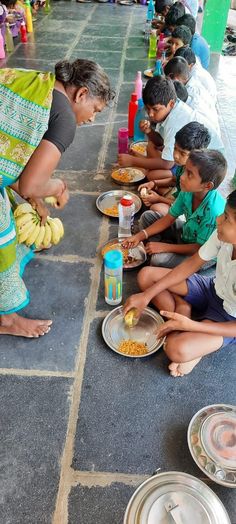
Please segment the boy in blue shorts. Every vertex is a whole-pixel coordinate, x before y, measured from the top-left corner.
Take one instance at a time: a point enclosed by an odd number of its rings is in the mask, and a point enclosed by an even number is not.
[[[138,275],[138,281],[142,292],[132,296],[127,300],[123,310],[124,315],[133,307],[138,309],[139,315],[151,301],[160,312],[168,321],[158,330],[158,337],[167,336],[164,349],[171,362],[169,369],[172,376],[177,377],[190,373],[203,356],[212,353],[229,344],[236,343],[236,191],[233,191],[227,199],[226,206],[223,214],[217,218],[217,228],[199,251],[172,271],[164,268],[143,268]],[[195,274],[205,262],[217,258],[215,277],[207,277]],[[199,321],[192,320],[192,307],[197,314]]]
[[[203,150],[201,151],[192,151],[187,159],[185,170],[180,179],[180,186],[181,190],[177,198],[170,208],[166,216],[161,216],[158,212],[150,211],[144,212],[140,220],[140,232],[124,240],[123,245],[127,248],[134,248],[142,241],[151,239],[146,246],[146,251],[151,257],[151,265],[172,268],[178,265],[186,258],[197,252],[210,236],[216,227],[216,217],[222,214],[226,202],[216,189],[224,179],[227,167],[227,163],[224,157],[220,152],[212,150]],[[184,216],[186,221],[183,223],[181,232],[173,227],[178,217]]]

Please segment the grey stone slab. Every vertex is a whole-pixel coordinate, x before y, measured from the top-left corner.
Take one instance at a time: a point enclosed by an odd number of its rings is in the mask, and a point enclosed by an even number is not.
[[[141,36],[133,36],[129,37],[128,42],[128,48],[136,48],[134,49],[141,47],[143,48],[145,46],[144,42],[144,38],[143,35],[139,35]]]
[[[31,296],[31,304],[21,312],[24,315],[31,318],[53,319],[53,324],[51,330],[48,334],[38,339],[29,339],[18,337],[5,336],[0,338],[0,357],[1,367],[8,368],[39,369],[57,371],[69,371],[74,370],[76,348],[79,342],[85,307],[85,301],[90,289],[90,265],[86,263],[72,264],[51,262],[44,259],[42,254],[29,264],[24,275],[24,280]]]
[[[112,189],[116,189],[120,187],[116,184],[111,177],[111,170],[98,172],[92,172],[88,173],[87,170],[75,172],[76,171],[57,171],[56,174],[57,177],[61,178],[67,182],[69,190],[75,190],[79,188],[82,191],[94,191],[103,192]]]
[[[95,61],[96,62],[102,67],[109,68],[113,68],[117,69],[120,65],[121,57],[121,53],[118,51],[111,51],[108,53],[104,51],[97,51],[95,48],[94,51],[88,50],[88,51],[80,49],[79,45],[78,43],[78,47],[75,48],[70,56],[71,61],[72,60],[78,58],[78,57],[86,59]]]
[[[111,486],[107,486],[103,488],[99,487],[86,488],[86,487],[79,485],[72,488],[69,498],[69,519],[68,524],[112,524],[123,524],[124,513],[130,497],[131,497],[134,491],[134,487],[127,486],[121,483],[113,483]]]
[[[99,234],[99,228],[101,224],[102,214],[97,209],[95,204],[97,196],[91,195],[86,195],[81,194],[77,195],[71,195],[69,203],[64,209],[59,212],[50,207],[51,215],[60,217],[64,225],[65,233],[62,242],[50,249],[50,254],[61,255],[68,254],[81,256],[87,258],[94,257],[96,254],[97,245]],[[46,252],[42,252],[42,256],[46,254]],[[86,174],[89,178],[89,173]]]
[[[0,518],[1,524],[50,524],[55,505],[60,473],[60,461],[65,439],[67,426],[71,380],[62,378],[40,378],[5,376],[0,376],[1,445],[1,474]]]
[[[93,322],[88,344],[90,357],[86,361],[74,452],[73,467],[80,470],[122,472],[144,474],[151,474],[158,467],[165,471],[172,470],[185,471],[198,477],[205,477],[192,460],[187,443],[187,428],[192,417],[200,408],[213,403],[231,403],[235,395],[235,377],[236,367],[235,346],[230,346],[202,360],[190,375],[177,380],[167,374],[167,358],[161,349],[151,357],[143,359],[129,359],[115,354],[103,342],[101,332],[101,320]]]
[[[136,74],[138,70],[142,71],[142,73],[147,69],[154,66],[155,61],[147,58],[148,59],[144,60],[146,59],[141,60],[141,59],[137,60],[129,59],[125,60],[124,73],[124,80],[128,82],[130,81],[134,81]]]
[[[58,60],[56,60],[53,62],[35,59],[28,59],[22,60],[21,58],[17,58],[13,55],[8,59],[7,63],[7,67],[14,67],[18,68],[23,67],[26,69],[34,69],[40,71],[49,71],[54,72],[54,68],[55,64]]]
[[[39,43],[44,43],[48,45],[54,44],[61,45],[62,38],[61,33],[62,32],[48,31],[44,30],[39,32],[35,32],[34,37],[36,44]],[[72,30],[68,30],[63,33],[63,43],[69,46],[73,43],[77,36],[76,32]]]
[[[75,137],[73,142],[63,155],[59,164],[58,168],[64,170],[66,169],[71,170],[78,170],[85,169],[94,171],[97,167],[98,161],[98,156],[101,149],[103,140],[103,136],[102,132],[100,132],[98,127],[88,125],[83,127],[77,128]]]
[[[121,51],[124,43],[124,37],[106,37],[90,36],[86,36],[82,35],[75,49],[75,50],[80,49],[94,50],[95,48],[98,52],[98,50],[113,51]]]
[[[73,20],[84,21],[84,18],[90,15],[91,9],[91,5],[86,5],[80,6],[77,2],[75,5],[76,9],[70,10],[66,9],[66,19],[69,20]],[[48,19],[49,23],[51,18],[54,20],[64,20],[65,16],[65,11],[62,9],[55,9],[52,14],[49,15]]]
[[[148,49],[147,47],[143,45],[141,48],[141,46],[136,48],[132,47],[128,47],[126,51],[126,58],[131,59],[139,60],[140,59],[148,59]]]
[[[125,36],[127,31],[127,27],[126,26],[114,25],[111,27],[109,23],[107,24],[97,24],[93,23],[95,24],[89,24],[83,31],[83,35],[88,35],[92,34],[94,36],[111,36],[116,37]]]
[[[121,86],[118,99],[117,106],[117,113],[123,113],[128,114],[128,106],[131,95],[134,91],[135,87],[134,83],[122,83]]]
[[[24,46],[24,44],[20,44],[20,45],[17,49],[14,54],[14,58],[21,59],[41,59],[47,61],[58,61],[64,58],[67,52],[69,47],[65,43],[61,44],[60,48],[56,45],[49,45],[45,43],[40,43],[36,44],[28,44]]]
[[[52,32],[54,33],[58,32],[58,34],[63,33],[63,39],[64,37],[64,33],[68,31],[74,31],[75,33],[76,34],[84,23],[84,19],[76,20],[67,20],[67,18],[58,19],[54,19],[53,12],[52,14],[47,17],[46,17],[45,21],[42,26],[41,25],[38,29],[36,25],[36,32],[40,30],[42,28],[42,30],[48,33],[48,32]]]

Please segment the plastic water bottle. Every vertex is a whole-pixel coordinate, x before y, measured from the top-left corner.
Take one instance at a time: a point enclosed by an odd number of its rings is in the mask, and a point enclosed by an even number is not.
[[[122,287],[123,265],[123,256],[121,250],[112,250],[107,252],[104,256],[104,273],[105,295],[105,301],[110,305],[118,305],[122,300]]]
[[[155,68],[153,72],[153,77],[160,76],[163,74],[162,64],[160,59],[159,59],[157,60],[156,61]]]
[[[159,59],[161,59],[163,51],[165,50],[164,33],[161,33],[157,44],[156,54],[156,58]]]
[[[1,30],[0,28],[0,59],[4,59],[5,57],[4,42],[4,41]]]
[[[134,122],[135,118],[138,108],[138,104],[137,95],[136,93],[132,93],[131,96],[131,98],[129,102],[128,111],[128,135],[130,138],[133,137],[134,133]]]
[[[137,95],[137,96],[138,101],[141,97],[142,99],[142,93],[143,85],[142,80],[141,71],[137,71],[137,73],[135,83],[135,92]]]
[[[131,236],[131,229],[133,221],[135,209],[135,206],[133,200],[131,196],[127,194],[122,197],[119,203],[118,208],[119,219],[118,238],[125,238]]]
[[[145,120],[146,118],[146,113],[144,104],[142,99],[141,97],[138,101],[138,109],[135,117],[134,126],[134,141],[143,141],[145,138],[145,133],[142,131],[141,130],[139,126],[141,120]]]
[[[128,139],[128,128],[120,128],[118,131],[118,154],[123,154],[128,153],[129,146]]]
[[[157,42],[156,30],[151,30],[150,36],[149,39],[149,46],[148,57],[151,58],[156,58]]]
[[[155,9],[154,3],[153,0],[149,0],[147,11],[146,20],[148,21],[152,21],[154,17]]]
[[[147,20],[145,24],[144,35],[144,39],[145,43],[147,43],[148,44],[151,31],[151,22],[152,24],[151,20]]]
[[[14,44],[12,35],[11,30],[8,22],[7,24],[6,22],[5,27],[6,27],[5,38],[6,49],[8,53],[12,52],[14,49]]]
[[[27,43],[27,35],[25,22],[22,22],[20,28],[21,38],[21,42],[23,43]]]

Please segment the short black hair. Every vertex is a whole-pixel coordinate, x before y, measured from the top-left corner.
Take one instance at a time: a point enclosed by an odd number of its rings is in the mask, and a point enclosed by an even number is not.
[[[170,101],[172,100],[176,101],[177,98],[174,86],[172,80],[163,76],[157,76],[149,79],[145,86],[143,90],[143,101],[146,106],[153,106],[158,104],[162,105],[167,106]]]
[[[171,26],[175,26],[177,22],[178,19],[184,15],[185,11],[184,5],[180,2],[176,2],[170,9],[165,18],[165,25],[166,27]]]
[[[227,205],[234,210],[236,210],[236,190],[235,190],[229,194],[227,198]]]
[[[203,149],[207,148],[211,140],[211,136],[208,129],[202,124],[198,122],[194,121],[187,124],[178,131],[175,136],[175,141],[181,149],[189,151]]]
[[[199,175],[203,183],[206,182],[213,182],[213,189],[215,189],[220,185],[224,178],[226,174],[227,168],[227,162],[225,158],[221,152],[214,150],[205,149],[199,151],[195,150],[190,153],[189,158],[193,165],[198,168]]]
[[[185,14],[178,19],[176,23],[178,25],[176,26],[184,25],[188,27],[190,29],[192,36],[194,35],[196,28],[196,21],[194,17],[190,14]]]
[[[173,0],[156,0],[155,3],[155,12],[158,13],[162,14],[163,10],[164,12],[165,7],[171,7],[173,4]]]
[[[176,57],[178,56],[184,58],[187,62],[189,65],[196,64],[196,56],[191,47],[181,47],[177,49],[174,55]]]
[[[180,79],[182,79],[187,82],[188,81],[190,76],[190,72],[189,67],[187,62],[184,58],[180,57],[173,57],[172,59],[168,61],[164,68],[164,71],[165,75],[173,79],[173,81],[176,77],[180,77]]]
[[[184,84],[177,80],[175,80],[173,81],[177,97],[182,101],[185,102],[187,102],[188,97],[188,93],[187,89]]]
[[[179,25],[181,26],[177,26],[172,33],[171,37],[174,38],[176,38],[181,39],[184,45],[189,45],[192,39],[192,34],[190,30],[187,26],[183,25]]]

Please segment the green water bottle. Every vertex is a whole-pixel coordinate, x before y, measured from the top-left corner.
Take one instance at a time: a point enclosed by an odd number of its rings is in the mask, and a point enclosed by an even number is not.
[[[156,58],[156,54],[157,40],[156,30],[151,30],[150,36],[149,39],[149,46],[148,57],[151,58]]]

